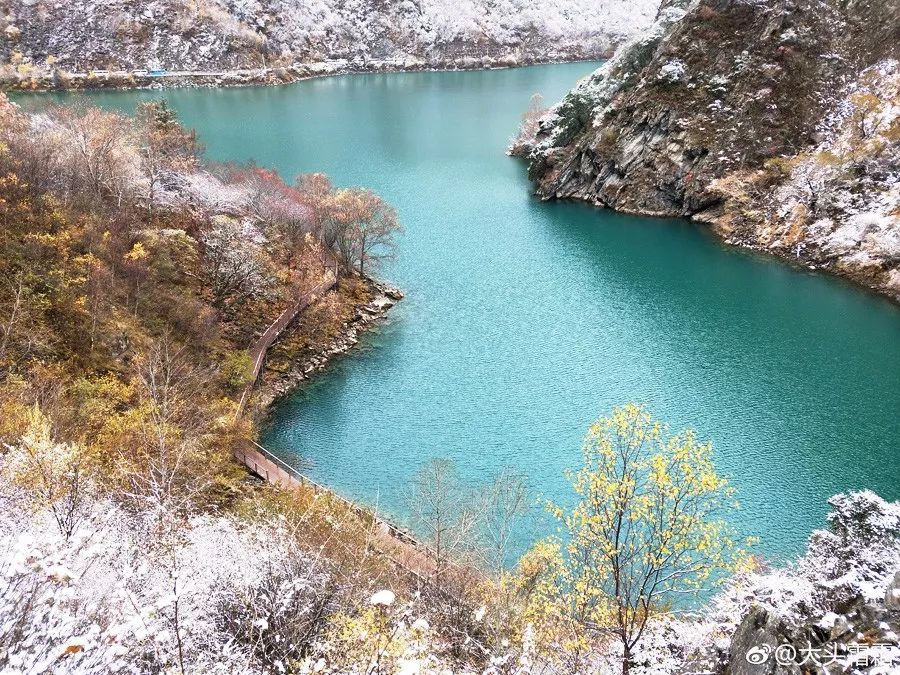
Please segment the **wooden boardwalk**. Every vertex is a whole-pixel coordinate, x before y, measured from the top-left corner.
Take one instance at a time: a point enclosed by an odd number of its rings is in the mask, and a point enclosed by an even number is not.
[[[423,584],[429,583],[436,567],[434,556],[428,548],[409,533],[381,518],[378,514],[351,501],[299,472],[259,444],[251,441],[246,447],[234,453],[237,460],[254,474],[271,484],[290,490],[310,490],[315,493],[324,494],[342,504],[364,521],[374,523],[374,544],[379,553],[386,556],[393,564]]]
[[[330,489],[308,478],[257,443],[250,440],[247,445],[234,452],[236,460],[265,481],[284,489],[294,490],[301,489],[323,494],[343,504],[346,508],[366,522],[374,522],[375,529],[376,548],[394,564],[423,583],[427,583],[435,568],[435,562],[427,548],[406,532],[380,517],[376,513],[346,499]],[[336,286],[338,278],[338,262],[329,258],[325,279],[298,298],[285,309],[250,348],[252,367],[249,380],[242,394],[236,416],[242,416],[263,370],[268,351],[286,328],[307,308]]]
[[[272,323],[250,349],[252,364],[250,378],[241,396],[236,417],[240,417],[243,413],[262,371],[268,351],[284,330],[296,319],[298,315],[322,296],[336,286],[338,278],[336,260],[333,268],[329,267],[326,273],[326,278],[310,290],[300,296],[280,314],[278,318]]]

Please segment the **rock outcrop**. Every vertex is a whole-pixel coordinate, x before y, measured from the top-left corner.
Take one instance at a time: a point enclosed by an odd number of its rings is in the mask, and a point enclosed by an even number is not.
[[[676,658],[682,663],[675,670],[683,675],[704,673],[720,675],[834,675],[841,673],[887,673],[900,666],[900,614],[894,597],[900,578],[900,503],[886,502],[872,492],[841,494],[829,500],[832,510],[828,517],[829,529],[813,532],[806,554],[793,565],[772,569],[762,569],[736,576],[711,603],[706,617],[698,623],[684,622],[677,627],[678,636],[696,635],[694,647]]]
[[[839,614],[832,613],[792,629],[776,614],[759,605],[753,607],[738,627],[731,644],[727,675],[787,675],[857,673],[878,673],[891,672],[887,668],[900,665],[900,648],[897,644],[896,632],[900,627],[900,615],[882,605],[858,600]]]
[[[754,605],[738,627],[731,642],[728,670],[729,675],[773,675],[777,672],[786,675],[800,672],[798,668],[789,664],[783,667],[773,658],[768,657],[789,638],[787,624],[779,617],[760,605]]]
[[[371,298],[357,305],[351,316],[341,324],[335,336],[324,343],[312,349],[307,349],[291,358],[286,368],[280,372],[271,369],[266,373],[259,397],[258,404],[261,410],[266,411],[275,403],[289,395],[304,383],[323,371],[336,359],[346,354],[358,345],[363,334],[374,328],[386,318],[389,310],[405,296],[401,290],[382,282],[367,278],[365,282],[372,292]]]
[[[538,193],[543,198],[577,198],[622,211],[661,216],[689,216],[708,223],[729,242],[769,250],[784,257],[838,272],[895,297],[900,296],[900,96],[900,66],[900,0],[667,0],[650,30],[620,48],[610,62],[581,82],[540,121],[536,136],[523,146]]]

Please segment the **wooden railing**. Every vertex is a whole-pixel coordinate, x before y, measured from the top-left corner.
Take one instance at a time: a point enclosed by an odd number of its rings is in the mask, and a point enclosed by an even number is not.
[[[397,540],[412,545],[430,555],[435,555],[428,546],[417,540],[412,534],[381,518],[374,512],[344,497],[335,491],[313,480],[279,458],[270,451],[254,441],[250,441],[251,447],[236,451],[235,455],[238,460],[255,474],[268,482],[287,488],[301,488],[310,489],[316,493],[326,494],[331,498],[343,504],[346,508],[360,516],[378,523]]]

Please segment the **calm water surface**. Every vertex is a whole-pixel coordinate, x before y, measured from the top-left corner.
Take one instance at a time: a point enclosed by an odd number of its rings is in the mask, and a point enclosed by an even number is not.
[[[531,96],[538,91],[553,102],[594,65],[573,64],[491,72],[399,74],[337,77],[276,88],[166,91],[165,96],[189,126],[196,127],[213,160],[252,160],[278,169],[287,179],[300,172],[325,171],[341,186],[371,186],[397,207],[405,227],[397,259],[381,273],[408,293],[387,322],[359,351],[277,409],[264,442],[288,461],[301,456],[312,463],[311,475],[351,497],[370,502],[403,519],[410,476],[428,457],[453,457],[465,479],[476,485],[505,465],[523,470],[544,497],[564,500],[568,495],[562,469],[578,465],[581,439],[589,423],[618,403],[641,401],[674,427],[691,425],[715,444],[718,467],[733,478],[742,502],[737,525],[762,539],[759,551],[774,558],[799,553],[811,529],[823,525],[827,498],[838,491],[868,487],[896,500],[900,493],[900,310],[839,281],[719,245],[700,228],[685,222],[623,216],[574,204],[544,204],[530,198],[523,166],[502,152]],[[94,102],[127,110],[154,93],[93,94]]]

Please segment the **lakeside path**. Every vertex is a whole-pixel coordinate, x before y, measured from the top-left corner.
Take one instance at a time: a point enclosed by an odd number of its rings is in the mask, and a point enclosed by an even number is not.
[[[340,504],[363,523],[371,523],[372,545],[377,553],[386,557],[389,562],[401,572],[409,576],[421,587],[429,584],[442,572],[475,577],[482,580],[487,578],[478,569],[468,566],[461,566],[446,560],[442,563],[430,548],[407,531],[382,518],[378,513],[345,498],[332,489],[318,483],[287,464],[258,443],[251,442],[243,448],[235,451],[235,459],[252,473],[276,488],[298,491],[311,491],[316,495],[323,495]]]
[[[338,273],[337,262],[333,261],[333,268],[330,264],[325,279],[308,291],[302,294],[289,306],[276,319],[250,349],[252,364],[251,374],[240,400],[236,417],[241,417],[258,380],[268,351],[284,330],[308,307],[334,288],[338,281]]]
[[[441,571],[441,561],[426,544],[417,540],[413,535],[381,517],[374,511],[345,498],[335,491],[316,482],[282,460],[254,440],[234,451],[234,458],[253,474],[277,488],[291,490],[310,490],[317,495],[324,495],[340,504],[363,523],[371,523],[374,550],[389,560],[398,570],[412,577],[419,586],[429,584]],[[286,328],[292,324],[302,312],[334,289],[338,281],[338,265],[336,260],[331,259],[324,279],[311,289],[299,295],[294,302],[283,311],[249,350],[252,361],[251,377],[241,397],[236,419],[242,416],[262,371],[268,351]],[[448,561],[444,563],[456,574],[475,574],[477,570],[459,566]]]

